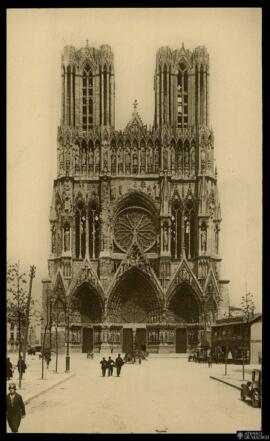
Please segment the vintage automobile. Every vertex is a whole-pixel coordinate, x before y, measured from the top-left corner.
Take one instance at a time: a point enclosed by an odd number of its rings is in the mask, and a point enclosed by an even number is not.
[[[252,381],[248,381],[247,383],[243,383],[241,386],[241,399],[245,401],[247,397],[251,399],[251,403],[253,407],[260,407],[261,405],[261,370],[259,369],[254,369],[252,372]]]
[[[37,353],[35,352],[40,352],[41,350],[41,345],[35,345],[30,347],[29,347],[27,351],[28,354],[30,355],[34,355]]]

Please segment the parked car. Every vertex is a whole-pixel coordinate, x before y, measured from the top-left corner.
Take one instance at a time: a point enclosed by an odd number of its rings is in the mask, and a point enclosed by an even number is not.
[[[30,355],[34,355],[37,353],[35,352],[40,352],[41,350],[41,345],[35,345],[30,347],[29,347],[27,351],[28,354]]]
[[[252,406],[255,407],[261,407],[261,370],[259,369],[254,369],[252,372],[252,381],[248,381],[247,383],[243,383],[241,386],[241,391],[240,395],[242,400],[246,400],[246,398],[252,399],[251,400]]]

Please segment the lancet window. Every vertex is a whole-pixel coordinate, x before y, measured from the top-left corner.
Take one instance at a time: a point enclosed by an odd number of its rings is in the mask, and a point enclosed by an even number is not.
[[[100,248],[100,221],[99,210],[96,201],[91,201],[88,206],[85,206],[82,201],[79,201],[77,205],[75,217],[75,224],[76,258],[83,259],[87,256],[91,258],[97,258],[99,254]]]
[[[182,208],[179,200],[178,199],[173,202],[172,210],[171,227],[171,249],[172,257],[176,259],[179,259],[181,255],[181,237],[182,215]]]
[[[177,127],[182,128],[187,127],[188,123],[188,76],[185,64],[180,62],[177,78]]]
[[[88,130],[92,128],[93,126],[93,76],[89,65],[86,65],[83,72],[82,83],[82,124],[83,130]]]

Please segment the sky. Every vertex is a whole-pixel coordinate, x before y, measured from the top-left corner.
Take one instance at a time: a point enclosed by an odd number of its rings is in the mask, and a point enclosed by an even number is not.
[[[222,214],[220,241],[220,252],[222,257],[221,278],[230,280],[230,296],[232,305],[239,306],[246,289],[253,294],[257,312],[261,311],[262,299],[262,108],[261,55],[261,10],[257,8],[240,8],[102,9],[8,9],[7,14],[7,257],[10,262],[19,261],[22,269],[28,271],[29,265],[35,264],[37,268],[33,286],[34,296],[40,296],[42,288],[41,280],[48,276],[47,267],[50,245],[49,211],[52,195],[53,181],[56,177],[57,127],[60,123],[61,95],[61,51],[66,44],[81,48],[89,41],[89,46],[98,47],[103,44],[110,44],[114,53],[116,92],[115,101],[115,129],[123,129],[131,117],[134,98],[138,100],[138,111],[145,124],[152,125],[154,117],[154,74],[156,50],[163,45],[175,49],[180,48],[183,42],[186,48],[191,50],[200,45],[206,46],[210,56],[210,124],[215,134],[215,154]]]

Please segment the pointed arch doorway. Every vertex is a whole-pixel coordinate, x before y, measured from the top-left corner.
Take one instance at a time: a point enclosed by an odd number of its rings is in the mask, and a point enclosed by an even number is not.
[[[134,267],[125,272],[112,292],[108,301],[108,315],[110,322],[115,324],[120,323],[123,325],[122,334],[122,348],[123,352],[132,352],[137,349],[140,350],[146,350],[147,342],[146,327],[148,323],[155,323],[159,322],[162,305],[160,297],[152,283],[149,277],[136,267]]]
[[[71,319],[71,334],[72,338],[77,335],[77,345],[80,346],[83,353],[87,353],[93,351],[95,348],[96,332],[100,333],[99,329],[103,314],[104,308],[104,301],[100,295],[93,286],[86,282],[78,287],[72,296],[71,303],[72,310]]]
[[[175,323],[175,349],[176,353],[186,353],[189,347],[194,346],[193,342],[197,341],[198,331],[198,326],[200,319],[200,312],[201,308],[200,303],[195,293],[190,285],[186,283],[182,283],[175,289],[168,302],[168,315],[170,323]]]

